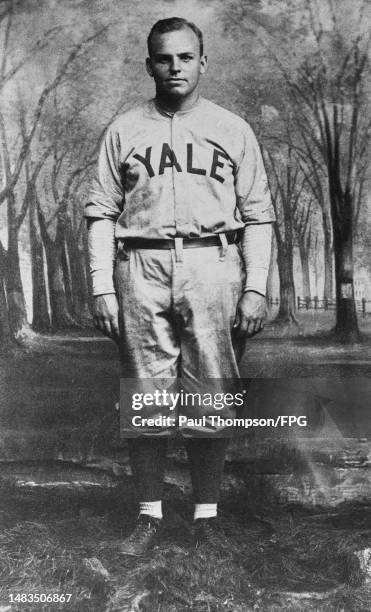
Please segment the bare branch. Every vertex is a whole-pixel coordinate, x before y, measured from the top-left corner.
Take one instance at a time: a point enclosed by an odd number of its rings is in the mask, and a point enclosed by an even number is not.
[[[40,202],[37,194],[37,190],[35,190],[35,196],[37,208],[39,225],[40,227],[41,236],[44,244],[47,245],[51,245],[52,241],[47,231],[47,226],[44,213],[42,211]]]
[[[277,195],[280,194],[282,201],[286,198],[285,197],[284,191],[282,186],[282,182],[280,179],[278,170],[276,166],[276,163],[272,154],[268,150],[264,149],[263,152],[268,158],[272,170],[274,175],[277,188]]]
[[[9,40],[10,32],[12,17],[12,3],[9,3],[6,10],[1,16],[1,20],[7,18],[7,21],[5,29],[3,47],[2,52],[2,56],[0,68],[0,84],[2,80],[3,80],[6,68],[6,64],[8,55],[7,52]]]
[[[27,155],[40,120],[43,108],[51,92],[58,87],[66,73],[70,65],[79,55],[83,51],[87,44],[99,36],[102,32],[106,30],[108,26],[104,26],[98,31],[73,47],[73,49],[59,70],[51,83],[45,87],[41,94],[37,103],[30,131],[24,140],[15,165],[15,168],[6,186],[0,192],[0,204],[4,201],[17,182],[24,162]]]
[[[6,72],[5,71],[5,65],[3,70],[1,73],[1,77],[0,86],[3,87],[18,73],[35,54],[41,51],[47,47],[52,34],[62,29],[59,27],[55,27],[51,29],[44,33],[43,38],[35,42],[25,53],[24,57],[13,67]]]
[[[9,181],[11,176],[10,157],[7,139],[5,124],[4,118],[2,113],[0,110],[0,142],[1,146],[3,163],[5,179],[6,185]]]
[[[323,28],[322,24],[320,20],[320,12],[318,4],[313,0],[313,2],[315,5],[315,11],[313,11],[312,0],[306,0],[306,4],[312,30],[312,32],[316,40],[318,46],[320,46],[323,33]]]

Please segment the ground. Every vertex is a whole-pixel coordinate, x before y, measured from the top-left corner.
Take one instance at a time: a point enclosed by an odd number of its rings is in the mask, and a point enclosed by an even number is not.
[[[265,378],[291,377],[310,377],[347,378],[353,376],[369,376],[371,372],[371,314],[364,317],[359,316],[359,326],[362,336],[362,342],[357,344],[343,345],[333,341],[329,333],[335,322],[334,312],[323,312],[319,314],[313,311],[301,311],[297,316],[299,327],[294,326],[277,328],[272,322],[275,312],[272,313],[262,336],[257,336],[248,342],[241,367],[248,376]]]
[[[215,550],[202,548],[194,550],[189,520],[193,504],[179,477],[166,490],[166,537],[148,556],[138,561],[119,557],[116,544],[128,533],[135,518],[135,502],[130,478],[125,470],[119,478],[108,477],[103,471],[96,483],[87,468],[84,476],[74,465],[91,465],[111,448],[125,464],[125,452],[115,444],[116,417],[113,407],[118,395],[117,349],[109,341],[93,336],[73,336],[37,337],[29,351],[17,351],[1,361],[1,415],[0,452],[3,463],[0,481],[0,611],[59,610],[106,612],[145,610],[156,612],[282,611],[313,610],[356,612],[371,609],[370,581],[361,573],[355,552],[371,548],[371,512],[368,504],[342,504],[329,513],[320,508],[305,510],[299,506],[254,504],[248,490],[225,490],[223,495],[221,525],[226,531],[228,545]],[[286,337],[269,326],[264,335],[249,342],[242,366],[242,376],[281,378],[301,378],[300,387],[318,382],[321,395],[330,388],[344,395],[344,387],[359,401],[356,406],[365,408],[361,435],[366,435],[369,395],[360,377],[369,375],[371,364],[368,318],[362,322],[364,343],[343,348],[320,335],[311,338],[309,332],[317,332],[327,326],[305,313],[301,318],[303,335]],[[9,593],[73,593],[69,604],[9,604]]]
[[[135,518],[128,485],[111,491],[82,490],[46,491],[42,489],[2,491],[0,506],[3,526],[0,536],[0,610],[19,611],[69,610],[73,612],[132,612],[143,610],[150,612],[246,612],[260,610],[265,612],[309,610],[356,612],[368,611],[371,606],[371,587],[360,572],[354,552],[371,545],[371,519],[368,507],[355,506],[330,514],[307,513],[297,508],[255,508],[252,514],[246,497],[230,496],[223,499],[223,512],[220,521],[227,533],[227,543],[219,548],[204,547],[194,548],[189,523],[191,501],[174,488],[168,488],[165,501],[167,509],[165,534],[160,544],[141,559],[119,556],[116,544],[127,534]],[[8,606],[10,592],[15,597],[17,593],[72,593],[70,604],[24,604]]]

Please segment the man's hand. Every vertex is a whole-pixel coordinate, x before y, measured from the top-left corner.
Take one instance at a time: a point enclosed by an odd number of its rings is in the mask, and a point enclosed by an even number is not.
[[[238,303],[237,308],[235,321],[233,327],[238,337],[251,337],[259,332],[263,329],[267,314],[266,307],[266,301],[265,297],[252,291],[246,291],[241,297]]]
[[[94,297],[94,321],[95,327],[101,331],[101,332],[116,342],[120,341],[119,340],[118,309],[119,310],[116,294],[111,294],[99,295]]]

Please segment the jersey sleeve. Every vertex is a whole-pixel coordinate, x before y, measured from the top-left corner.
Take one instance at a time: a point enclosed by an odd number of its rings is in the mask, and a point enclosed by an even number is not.
[[[119,138],[117,132],[110,126],[107,130],[100,147],[97,168],[91,184],[91,187],[85,207],[84,216],[88,218],[108,218],[117,220],[122,211],[124,196],[120,173],[120,153]]]
[[[93,296],[115,293],[113,278],[113,271],[116,251],[115,240],[115,222],[109,218],[96,218],[89,221],[88,226],[88,241],[89,263],[92,285],[92,290]]]
[[[235,180],[235,186],[237,205],[241,215],[242,221],[246,224],[252,224],[269,223],[275,221],[275,215],[263,160],[259,145],[255,136],[249,125],[245,123],[243,152],[236,169]]]
[[[266,290],[271,254],[272,232],[272,227],[271,223],[266,223],[262,224],[247,224],[244,229],[241,241],[242,255],[245,266],[246,276],[244,291],[254,291],[264,296],[266,295]]]

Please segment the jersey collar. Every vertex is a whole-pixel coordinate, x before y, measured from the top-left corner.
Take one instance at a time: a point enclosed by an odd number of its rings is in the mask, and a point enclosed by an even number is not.
[[[172,118],[175,116],[179,117],[188,115],[193,112],[197,108],[198,108],[203,99],[200,95],[191,107],[185,110],[175,111],[177,112],[171,112],[163,108],[159,103],[156,98],[149,100],[150,108],[156,113],[158,113],[163,116],[168,118]]]

